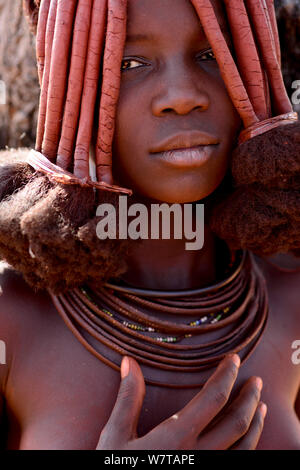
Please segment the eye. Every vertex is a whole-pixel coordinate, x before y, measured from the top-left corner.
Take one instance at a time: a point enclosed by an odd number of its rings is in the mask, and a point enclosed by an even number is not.
[[[210,60],[216,60],[215,54],[214,53],[212,49],[210,49],[208,50],[203,52],[197,56],[197,59],[202,61],[205,60],[205,61]]]
[[[133,69],[135,69],[147,64],[144,63],[135,59],[124,59],[122,62],[121,66],[121,70],[123,71]]]

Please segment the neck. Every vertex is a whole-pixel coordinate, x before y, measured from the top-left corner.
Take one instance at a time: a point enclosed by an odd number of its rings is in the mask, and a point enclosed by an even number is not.
[[[127,260],[128,269],[120,278],[128,284],[135,287],[153,289],[171,290],[200,288],[207,286],[215,282],[217,278],[217,239],[206,224],[204,227],[204,245],[202,249],[196,250],[186,250],[186,243],[192,241],[185,238],[179,239],[144,239],[132,244]],[[193,226],[195,226],[195,213],[193,216]],[[150,207],[150,202],[147,201],[146,205]],[[182,214],[184,209],[183,204],[180,204],[182,208]]]

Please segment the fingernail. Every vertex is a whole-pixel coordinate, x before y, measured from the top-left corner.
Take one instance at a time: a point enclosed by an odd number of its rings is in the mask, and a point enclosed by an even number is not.
[[[240,357],[236,354],[234,354],[230,356],[230,358],[232,361],[236,366],[237,367],[239,368],[240,366],[240,362],[241,364]]]
[[[260,412],[263,418],[265,418],[265,417],[267,413],[267,407],[265,403],[261,403],[260,406]]]
[[[261,391],[263,387],[263,383],[261,378],[257,377],[255,380],[255,383],[258,390]]]
[[[130,365],[128,357],[124,356],[126,357],[123,357],[121,365],[121,378],[124,379],[129,373]]]

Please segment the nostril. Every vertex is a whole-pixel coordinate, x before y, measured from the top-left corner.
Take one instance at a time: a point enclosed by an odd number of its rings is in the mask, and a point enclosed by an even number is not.
[[[168,114],[174,112],[181,114],[187,114],[192,111],[204,110],[204,107],[200,106],[196,106],[192,108],[190,107],[187,108],[189,109],[179,109],[181,110],[174,108],[170,107],[168,108],[164,108],[162,111],[163,114]]]

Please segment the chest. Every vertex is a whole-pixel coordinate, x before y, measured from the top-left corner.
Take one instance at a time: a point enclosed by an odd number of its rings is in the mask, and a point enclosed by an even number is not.
[[[7,448],[34,449],[95,449],[102,429],[110,415],[116,399],[120,382],[119,374],[93,356],[85,349],[68,329],[54,311],[48,323],[43,320],[34,332],[28,333],[28,341],[23,344],[22,351],[16,351],[15,358],[7,386]],[[266,329],[259,344],[248,360],[243,364],[233,393],[237,393],[241,385],[252,376],[260,376],[264,383],[262,399],[268,406],[268,413],[261,441],[262,448],[288,448],[295,439],[300,440],[299,422],[293,409],[300,382],[300,366],[292,363],[292,343],[296,340],[300,340],[299,315],[299,282],[280,282],[275,279],[269,286],[270,313]],[[190,399],[197,393],[197,389],[177,390],[160,387],[147,386],[146,394],[138,426],[139,435],[143,435],[164,420],[185,406]]]

